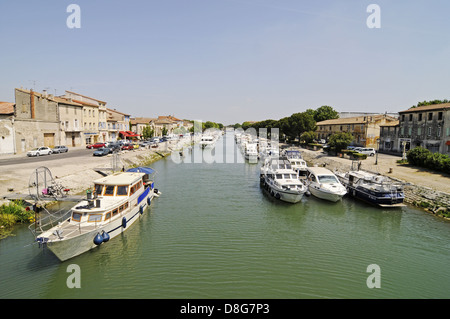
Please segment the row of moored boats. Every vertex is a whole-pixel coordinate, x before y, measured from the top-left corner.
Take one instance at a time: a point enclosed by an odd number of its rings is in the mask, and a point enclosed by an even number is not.
[[[275,198],[290,203],[296,203],[301,201],[304,195],[312,195],[321,199],[333,202],[339,202],[346,194],[381,207],[403,207],[404,193],[402,184],[384,176],[360,170],[359,165],[344,173],[331,171],[324,167],[308,167],[299,150],[291,149],[284,150],[280,153],[277,145],[271,145],[270,141],[260,140],[248,135],[236,135],[235,140],[239,144],[246,159],[254,163],[259,160],[263,161],[260,170],[260,180],[262,188]]]

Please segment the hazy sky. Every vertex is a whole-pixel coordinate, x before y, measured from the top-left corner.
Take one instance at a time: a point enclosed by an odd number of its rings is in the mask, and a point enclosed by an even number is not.
[[[449,0],[391,1],[338,0],[333,1],[271,0],[153,0],[143,1],[91,0],[0,0],[0,101],[14,102],[14,87],[34,88],[39,92],[46,88],[52,94],[62,95],[66,89],[106,101],[108,106],[135,116],[153,117],[171,114],[181,118],[216,121],[227,124],[252,120],[277,119],[323,105],[330,105],[339,111],[398,112],[424,100],[450,98],[450,24],[448,20],[450,5]],[[70,14],[65,11],[71,2],[81,7],[81,28],[68,29],[66,21]],[[370,14],[365,10],[372,2],[381,8],[381,29],[369,29],[366,22]]]

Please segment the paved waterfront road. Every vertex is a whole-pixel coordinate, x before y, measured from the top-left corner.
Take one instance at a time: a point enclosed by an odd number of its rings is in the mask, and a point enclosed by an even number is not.
[[[37,157],[28,157],[25,155],[18,155],[12,156],[5,158],[0,158],[0,166],[15,165],[21,164],[25,164],[37,162],[46,162],[54,160],[63,159],[73,159],[79,157],[92,157],[93,150],[87,149],[72,149],[68,151],[70,152],[58,154],[44,155]]]

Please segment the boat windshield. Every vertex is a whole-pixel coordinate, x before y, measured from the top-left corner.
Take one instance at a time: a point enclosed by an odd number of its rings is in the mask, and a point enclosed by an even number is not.
[[[331,183],[336,183],[338,182],[335,176],[331,175],[325,175],[321,176],[318,176],[319,182],[322,183],[326,184]]]
[[[294,174],[276,174],[276,179],[295,179],[298,177]]]

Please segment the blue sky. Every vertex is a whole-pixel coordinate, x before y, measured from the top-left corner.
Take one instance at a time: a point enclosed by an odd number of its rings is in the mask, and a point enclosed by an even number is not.
[[[345,1],[257,0],[162,0],[154,1],[80,0],[62,1],[1,0],[0,5],[0,101],[14,101],[14,87],[35,88],[38,92],[48,88],[49,93],[60,95],[69,89],[108,102],[107,106],[137,116],[152,117],[171,114],[181,118],[220,122],[226,124],[252,120],[277,119],[323,105],[330,105],[339,111],[398,112],[424,100],[449,98],[450,58],[450,24],[446,21],[450,10],[450,2],[446,0],[414,1],[379,1],[349,0]],[[73,2],[81,7],[81,29],[70,29],[66,26],[67,6]],[[368,29],[366,7],[373,2],[381,7],[381,29]]]

